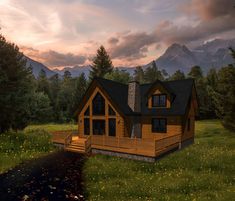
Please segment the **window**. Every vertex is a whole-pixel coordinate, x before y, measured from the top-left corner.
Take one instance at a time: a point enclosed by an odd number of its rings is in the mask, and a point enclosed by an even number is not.
[[[153,118],[152,121],[152,132],[161,133],[166,133],[167,129],[167,120],[162,118]]]
[[[105,120],[93,120],[93,135],[104,135],[105,133]]]
[[[84,133],[85,135],[89,135],[90,133],[90,119],[88,118],[84,118]]]
[[[109,136],[116,136],[116,119],[114,118],[110,118],[109,121]]]
[[[116,115],[116,114],[112,108],[113,107],[109,106],[108,111],[109,115]]]
[[[90,114],[90,110],[89,105],[88,107],[84,113],[85,116],[89,116]]]
[[[187,130],[190,131],[190,130],[191,124],[190,126],[191,122],[189,117],[187,125]]]
[[[105,115],[105,101],[104,99],[100,93],[97,93],[92,102],[93,110],[93,115]]]
[[[166,107],[166,95],[164,94],[160,94],[158,95],[153,95],[152,98],[152,107]]]

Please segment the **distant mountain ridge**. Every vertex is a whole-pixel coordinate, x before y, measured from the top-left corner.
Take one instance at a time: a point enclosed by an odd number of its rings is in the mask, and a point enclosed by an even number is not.
[[[235,50],[235,39],[223,40],[225,39],[215,39],[215,40],[205,43],[195,48],[190,49],[185,45],[175,43],[168,47],[164,53],[164,54],[159,57],[155,61],[157,65],[160,69],[164,69],[170,74],[174,73],[176,70],[180,70],[186,73],[190,71],[191,67],[197,65],[201,66],[203,71],[206,73],[212,67],[217,69],[221,67],[235,62],[230,54],[228,47],[233,47]],[[31,65],[33,69],[33,73],[36,78],[42,68],[46,73],[48,77],[49,77],[57,73],[62,76],[66,70],[71,72],[72,77],[78,77],[81,73],[85,73],[86,77],[89,77],[90,66],[79,66],[77,65],[73,67],[66,67],[62,70],[54,69],[56,70],[51,70],[43,64],[33,60],[27,57],[28,62],[27,63]],[[117,67],[118,69],[126,71],[133,75],[135,67]],[[144,69],[151,65],[151,62],[143,66]]]
[[[56,74],[57,73],[51,70],[43,64],[32,59],[26,56],[25,57],[27,61],[26,65],[29,67],[33,67],[32,68],[33,75],[37,78],[41,70],[44,70],[46,73],[47,77],[50,77]]]
[[[167,49],[162,56],[155,60],[156,64],[161,69],[165,69],[169,73],[173,73],[179,69],[187,73],[191,68],[192,66],[197,65],[201,66],[204,72],[206,72],[212,67],[216,69],[229,64],[234,63],[234,61],[230,53],[228,48],[231,47],[235,48],[235,39],[227,40],[217,39],[212,41],[211,41],[197,47],[191,50],[184,45],[177,44],[173,44],[169,47]]]

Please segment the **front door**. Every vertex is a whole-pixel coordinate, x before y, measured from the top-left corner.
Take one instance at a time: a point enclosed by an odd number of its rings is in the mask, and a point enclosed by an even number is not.
[[[93,120],[92,124],[93,123],[92,127],[93,125],[93,135],[105,135],[105,120]]]

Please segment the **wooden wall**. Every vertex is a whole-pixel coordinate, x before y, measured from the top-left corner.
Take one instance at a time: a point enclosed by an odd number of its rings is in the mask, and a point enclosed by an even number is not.
[[[184,127],[183,126],[182,141],[184,141],[193,137],[194,137],[195,129],[195,109],[194,100],[194,96],[192,96],[192,100],[190,104],[190,107],[188,112],[184,118],[186,121],[186,123]],[[188,119],[190,119],[190,130],[188,130]]]
[[[152,133],[152,117],[150,116],[148,117],[146,117],[142,118],[142,138],[145,139],[153,139],[157,140],[158,139],[162,139],[171,136],[172,136],[183,133],[182,132],[182,120],[180,116],[163,117],[157,116],[157,118],[166,118],[167,120],[167,132],[165,133]]]
[[[116,136],[122,137],[126,135],[125,133],[126,131],[124,123],[124,119],[120,114],[117,109],[116,109],[108,98],[102,90],[97,86],[93,92],[90,96],[87,102],[84,106],[80,113],[78,115],[78,130],[79,136],[83,137],[84,135],[84,113],[88,107],[89,105],[90,109],[90,117],[89,115],[90,121],[90,133],[92,136],[92,120],[97,119],[102,119],[106,121],[105,124],[105,133],[107,137],[108,135],[108,119],[111,118],[116,118]],[[105,100],[105,116],[93,116],[92,113],[92,101],[95,96],[97,93],[98,92],[102,95]],[[117,114],[114,116],[109,116],[108,113],[108,105],[110,105],[115,112]]]

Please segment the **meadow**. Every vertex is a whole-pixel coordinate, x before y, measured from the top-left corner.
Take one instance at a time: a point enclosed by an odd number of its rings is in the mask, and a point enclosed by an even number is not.
[[[150,163],[131,160],[116,157],[97,155],[92,156],[87,159],[83,168],[83,175],[85,183],[85,193],[87,200],[97,201],[100,200],[104,201],[141,200],[175,201],[180,200],[204,201],[213,200],[217,201],[233,200],[235,196],[235,134],[224,129],[217,120],[196,121],[196,135],[194,144],[182,150],[170,154],[154,163]],[[45,155],[56,150],[50,141],[50,136],[48,132],[58,130],[76,130],[76,125],[70,124],[64,124],[60,125],[54,124],[46,124],[44,125],[33,125],[29,126],[22,132],[17,133],[11,132],[0,135],[0,173],[7,171],[20,163],[30,159]]]
[[[137,200],[156,200],[161,201],[165,200],[174,201],[181,200],[202,201],[214,200],[223,201],[227,200],[229,201],[234,200],[235,194],[235,134],[226,130],[220,125],[219,121],[196,121],[196,135],[194,144],[184,149],[171,154],[154,163],[150,163],[131,160],[108,156],[97,155],[89,158],[85,164],[84,169],[84,173],[86,189],[86,195],[88,199],[93,201],[98,200],[106,201]]]
[[[55,150],[55,148],[51,142],[49,133],[43,130],[36,129],[38,130],[31,130],[23,132],[9,132],[1,134],[0,135],[0,173],[2,173],[6,171],[27,160],[28,160],[42,156],[43,156]]]

